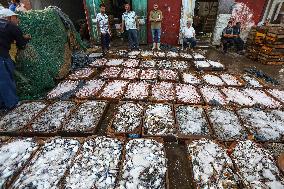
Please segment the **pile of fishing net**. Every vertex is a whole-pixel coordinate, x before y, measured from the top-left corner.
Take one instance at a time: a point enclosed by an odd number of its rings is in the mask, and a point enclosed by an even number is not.
[[[21,99],[38,99],[42,97],[51,89],[55,86],[55,80],[65,77],[71,67],[71,61],[72,51],[76,49],[84,49],[85,47],[71,20],[57,7],[49,7],[43,10],[34,10],[20,14],[20,27],[24,34],[31,34],[32,39],[26,49],[18,52],[16,64],[16,79],[18,94]]]

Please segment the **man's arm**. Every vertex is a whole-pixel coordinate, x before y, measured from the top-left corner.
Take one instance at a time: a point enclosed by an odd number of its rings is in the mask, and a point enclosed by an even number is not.
[[[153,11],[150,11],[149,17],[149,21],[152,22],[154,21],[153,17],[153,13],[152,15]]]
[[[226,32],[226,28],[225,27],[222,33],[223,37],[230,38],[234,37],[233,36],[232,32],[231,34],[227,34]]]
[[[112,35],[111,30],[111,26],[109,20],[108,23],[109,33],[110,37]]]
[[[240,37],[240,33],[238,28],[237,27],[233,27],[233,37],[237,37],[236,38]]]
[[[99,23],[97,21],[97,28],[98,34],[101,34]]]
[[[98,34],[101,34],[99,22],[100,22],[98,15],[98,13],[96,17],[96,22]]]
[[[9,27],[14,39],[16,42],[16,46],[20,49],[24,49],[26,46],[28,42],[31,38],[31,36],[29,35],[23,35],[23,34],[19,27],[13,24],[12,23]]]
[[[124,31],[125,22],[123,18],[122,19],[121,30],[122,34]]]
[[[138,17],[136,15],[135,18],[137,30],[139,30],[139,24]]]
[[[182,27],[181,31],[182,37],[183,39],[185,36],[185,27]]]
[[[163,16],[162,11],[159,11],[160,15],[160,19],[157,20],[161,22],[163,20]]]

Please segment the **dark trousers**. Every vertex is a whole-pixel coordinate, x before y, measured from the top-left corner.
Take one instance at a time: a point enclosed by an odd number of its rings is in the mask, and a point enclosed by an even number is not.
[[[234,38],[234,44],[236,45],[237,51],[242,51],[244,48],[244,42],[241,38],[237,37],[239,38]]]
[[[128,38],[130,49],[137,49],[139,48],[138,37],[138,30],[136,29],[129,29],[128,32]]]
[[[101,43],[103,52],[106,52],[104,51],[109,50],[110,38],[110,37],[109,33],[105,33],[107,34],[101,34]]]
[[[196,45],[197,44],[195,38],[191,37],[193,38],[184,38],[183,41],[183,46],[184,48],[188,48],[189,47],[188,42],[190,44],[190,48],[194,48]]]
[[[228,48],[234,45],[234,39],[232,38],[224,38],[222,39],[223,47],[223,51],[226,52],[228,51]]]
[[[14,64],[11,58],[8,58],[0,57],[0,108],[5,108],[10,109],[16,106],[18,102],[18,98],[16,94],[16,86],[15,81],[13,76],[15,67],[14,68]]]

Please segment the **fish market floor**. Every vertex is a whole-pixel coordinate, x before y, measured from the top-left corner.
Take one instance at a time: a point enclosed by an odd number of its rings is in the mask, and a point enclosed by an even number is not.
[[[106,57],[94,57],[90,55],[90,64],[83,68],[75,70],[49,92],[43,100],[35,101],[23,101],[20,106],[10,112],[0,113],[0,188],[114,188],[125,189],[147,188],[176,189],[207,188],[263,188],[284,188],[283,171],[276,161],[279,155],[284,152],[284,70],[283,66],[275,66],[263,65],[239,55],[231,53],[225,55],[213,48],[196,50],[191,52],[171,52],[167,51],[153,52],[146,49],[129,52],[121,48],[113,48]],[[260,162],[246,160],[254,157],[262,157]],[[260,163],[263,168],[259,170]]]

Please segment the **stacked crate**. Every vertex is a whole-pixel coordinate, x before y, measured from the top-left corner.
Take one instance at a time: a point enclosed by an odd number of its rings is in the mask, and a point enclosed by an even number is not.
[[[248,57],[254,60],[257,60],[260,52],[260,50],[263,45],[265,39],[267,28],[263,27],[253,27],[251,30],[247,39],[247,57]]]
[[[247,56],[253,60],[257,60],[263,64],[276,65],[280,65],[284,64],[284,27],[279,25],[269,25],[271,26],[253,27],[248,37],[247,42]]]
[[[277,27],[271,27],[267,33],[265,40],[265,44],[262,47],[259,55],[259,59],[261,63],[266,64],[276,65],[280,65],[284,64],[284,27],[279,26]]]

